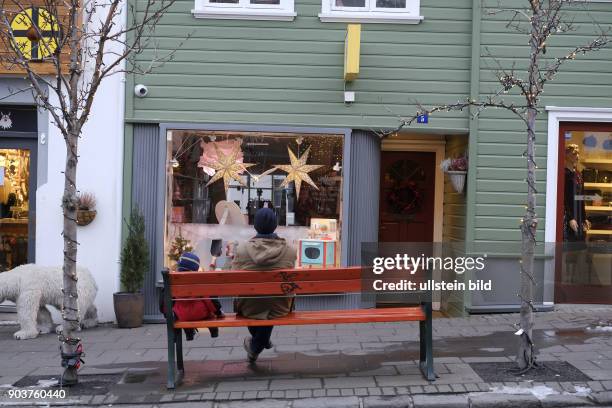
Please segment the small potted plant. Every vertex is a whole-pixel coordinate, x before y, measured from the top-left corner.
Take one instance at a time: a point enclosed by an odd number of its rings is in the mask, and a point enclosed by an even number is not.
[[[440,165],[441,169],[450,176],[451,183],[454,189],[458,193],[462,193],[464,189],[465,185],[466,178],[468,166],[468,158],[465,156],[457,158],[448,158],[442,161]]]
[[[193,251],[193,247],[190,241],[182,236],[182,232],[180,228],[179,229],[178,234],[173,241],[170,248],[168,256],[169,259],[176,263],[179,261],[180,256],[184,253]]]
[[[96,207],[96,199],[94,194],[90,192],[83,192],[77,194],[77,206],[78,204],[77,213],[77,225],[82,226],[88,225],[95,219],[97,212],[95,209]]]
[[[123,246],[121,256],[121,263],[120,280],[123,292],[113,293],[114,307],[117,323],[120,328],[132,328],[142,326],[144,315],[144,296],[141,290],[143,284],[145,273],[149,272],[149,246],[145,236],[145,225],[144,218],[139,209],[134,208],[131,213],[129,221],[127,222],[128,234]]]

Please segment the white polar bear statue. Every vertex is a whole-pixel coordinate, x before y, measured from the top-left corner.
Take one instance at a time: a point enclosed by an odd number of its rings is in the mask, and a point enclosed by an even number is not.
[[[36,338],[39,333],[48,333],[52,331],[54,325],[50,312],[45,305],[51,305],[60,310],[63,300],[62,288],[63,284],[63,272],[62,267],[46,267],[33,264],[25,264],[17,267],[9,271],[0,273],[0,303],[8,300],[16,303],[18,320],[21,329],[14,333],[14,338],[18,340]],[[79,320],[81,328],[90,328],[97,326],[97,312],[94,303],[98,288],[91,274],[86,268],[77,267],[77,274],[78,280],[77,285],[79,316]],[[57,333],[61,333],[62,328],[60,324],[56,329]]]

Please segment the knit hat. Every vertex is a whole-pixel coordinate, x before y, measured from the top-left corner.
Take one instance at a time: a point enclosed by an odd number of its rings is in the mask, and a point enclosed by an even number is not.
[[[190,252],[184,252],[180,257],[177,263],[177,269],[179,272],[194,271],[198,271],[200,267],[200,261],[199,257],[195,254]]]
[[[265,235],[273,234],[277,226],[277,218],[275,213],[272,209],[268,208],[262,208],[257,211],[254,220],[254,227],[258,234]]]

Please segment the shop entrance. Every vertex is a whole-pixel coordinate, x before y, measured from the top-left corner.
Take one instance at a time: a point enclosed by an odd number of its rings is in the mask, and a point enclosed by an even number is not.
[[[379,242],[434,242],[434,214],[435,194],[436,152],[398,151],[383,151],[381,158],[381,171],[379,217]]]
[[[582,123],[566,122],[559,125],[559,148],[557,193],[557,248],[555,280],[555,303],[583,303],[612,304],[612,190],[612,124]]]

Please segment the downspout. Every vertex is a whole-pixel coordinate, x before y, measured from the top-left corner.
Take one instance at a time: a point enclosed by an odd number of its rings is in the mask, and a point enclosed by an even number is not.
[[[473,250],[474,232],[475,226],[476,186],[478,163],[478,150],[479,118],[471,119],[476,109],[475,107],[470,107],[469,126],[469,140],[468,145],[469,163],[467,184],[466,207],[466,227],[465,232],[466,252],[471,253]],[[470,99],[475,100],[480,100],[480,92],[481,28],[482,17],[481,0],[473,0],[472,11],[472,41],[470,88]],[[464,306],[468,307],[471,306],[471,296],[468,290],[464,296]]]

